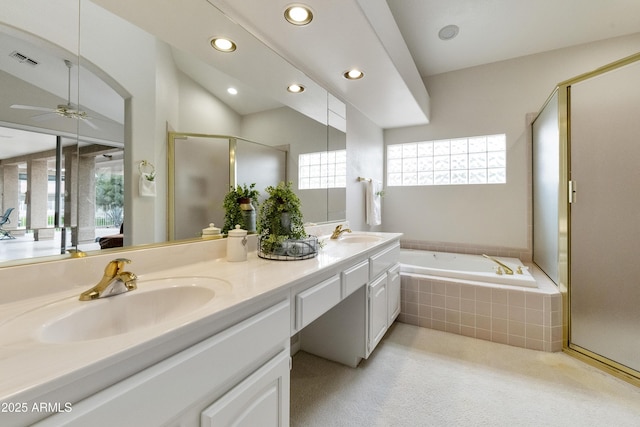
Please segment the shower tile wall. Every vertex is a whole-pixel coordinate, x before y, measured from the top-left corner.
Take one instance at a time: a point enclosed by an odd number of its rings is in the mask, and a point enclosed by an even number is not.
[[[551,288],[542,287],[538,289],[495,287],[488,285],[477,285],[403,274],[401,278],[401,310],[399,321],[424,327],[529,349],[547,351],[562,351],[562,302],[560,293]]]

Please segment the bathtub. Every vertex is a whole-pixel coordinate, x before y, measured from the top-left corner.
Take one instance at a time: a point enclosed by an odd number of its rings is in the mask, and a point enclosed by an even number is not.
[[[537,283],[525,265],[518,258],[498,257],[493,257],[514,270],[514,275],[497,274],[497,263],[480,255],[475,255],[405,249],[401,249],[400,254],[401,272],[406,273],[475,281],[497,284],[533,288],[538,288]],[[516,273],[517,267],[521,267],[522,274]]]

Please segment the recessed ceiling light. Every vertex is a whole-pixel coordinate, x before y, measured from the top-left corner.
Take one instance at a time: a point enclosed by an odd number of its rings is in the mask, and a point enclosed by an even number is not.
[[[292,24],[295,25],[301,26],[309,24],[313,19],[313,14],[311,10],[308,6],[301,4],[292,4],[285,9],[284,15],[286,20]]]
[[[211,40],[212,47],[219,51],[224,52],[231,52],[235,51],[237,47],[235,43],[231,40],[226,38],[220,37],[216,37]]]
[[[355,80],[360,79],[364,77],[364,73],[361,71],[357,69],[352,69],[350,70],[345,72],[343,75],[346,79],[351,80]]]
[[[227,90],[228,93],[232,95],[236,95],[238,93],[237,89],[233,87],[229,87]]]
[[[291,92],[292,93],[300,93],[304,91],[305,89],[306,88],[302,85],[298,84],[292,84],[287,87],[287,91]]]
[[[442,28],[441,28],[438,34],[439,38],[442,40],[450,40],[454,38],[458,35],[459,31],[459,27],[456,25],[448,25]]]

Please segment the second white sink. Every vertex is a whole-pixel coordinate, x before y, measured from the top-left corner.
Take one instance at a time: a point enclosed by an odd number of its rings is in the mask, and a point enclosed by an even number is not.
[[[374,243],[380,241],[381,239],[379,236],[366,234],[344,234],[339,238],[338,237],[337,242],[348,243]]]

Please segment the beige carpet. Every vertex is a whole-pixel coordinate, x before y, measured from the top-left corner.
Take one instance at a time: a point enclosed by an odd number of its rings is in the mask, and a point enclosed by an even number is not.
[[[395,323],[372,356],[353,369],[301,352],[294,356],[291,374],[291,422],[292,426],[525,426],[600,426],[607,427],[640,426],[640,389],[562,353],[550,353],[528,350],[399,323]]]

